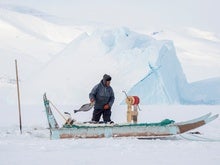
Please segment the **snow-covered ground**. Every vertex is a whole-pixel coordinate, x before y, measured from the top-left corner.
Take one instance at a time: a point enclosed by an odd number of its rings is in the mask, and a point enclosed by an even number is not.
[[[184,135],[163,139],[143,140],[139,140],[136,138],[115,138],[93,139],[76,139],[50,140],[47,125],[46,116],[43,107],[24,107],[22,111],[23,115],[23,133],[20,134],[18,122],[18,118],[16,108],[8,108],[4,113],[1,109],[0,115],[5,117],[1,118],[0,135],[0,161],[2,165],[9,165],[18,164],[22,165],[31,164],[35,165],[46,164],[50,164],[59,165],[60,163],[80,165],[83,164],[101,164],[105,163],[106,165],[119,164],[149,164],[160,165],[177,164],[181,165],[192,164],[198,164],[205,165],[207,164],[218,165],[220,161],[219,149],[220,147],[220,130],[219,126],[220,122],[219,118],[209,124],[195,130],[193,131],[199,131],[202,135],[198,135],[182,134]],[[141,121],[153,122],[160,121],[166,118],[172,119],[176,121],[183,121],[194,118],[212,111],[213,114],[219,113],[220,106],[141,106],[142,111],[139,111],[139,115],[138,120]],[[126,118],[126,106],[114,107],[112,120],[125,122]],[[92,110],[86,113],[80,112],[77,116],[73,116],[78,120],[86,121],[90,119]],[[57,107],[62,112],[64,110],[72,112],[70,107]],[[61,116],[57,116],[60,126],[63,122]],[[57,114],[56,110],[53,114]]]
[[[219,104],[220,48],[219,23],[215,20],[219,2],[215,0],[208,1],[186,0],[180,3],[173,0],[155,2],[142,1],[136,2],[128,1],[124,2],[117,0],[106,1],[94,0],[92,4],[87,0],[77,2],[73,0],[67,2],[58,0],[39,1],[31,0],[1,0],[0,5],[0,126],[0,165],[13,165],[72,164],[76,165],[87,164],[127,164],[176,165],[197,164],[204,165],[209,164],[216,165],[220,164],[220,137],[219,118],[209,124],[195,130],[200,132],[200,135],[184,134],[180,136],[163,139],[141,140],[134,138],[77,139],[55,140],[50,140],[47,120],[44,109],[42,96],[45,91],[48,97],[62,113],[66,111],[72,112],[88,101],[88,93],[95,84],[99,82],[105,72],[112,75],[112,85],[115,91],[116,99],[113,109],[112,120],[118,123],[126,122],[126,105],[120,105],[125,97],[121,90],[128,91],[138,86],[134,93],[140,91],[139,95],[150,96],[157,103],[164,103],[160,105],[145,105],[142,98],[138,118],[138,122],[158,122],[166,118],[174,120],[178,122],[192,119],[210,112],[219,115],[220,105],[178,105],[188,98],[192,103],[201,104]],[[20,85],[21,89],[22,135],[20,134],[18,116],[14,60],[18,59]],[[77,121],[87,121],[91,119],[92,111],[84,113],[71,114]],[[55,116],[61,126],[64,122],[61,116],[54,110]],[[154,69],[160,71],[155,74],[151,74]],[[149,74],[154,76],[145,82]],[[168,102],[175,105],[166,105]]]

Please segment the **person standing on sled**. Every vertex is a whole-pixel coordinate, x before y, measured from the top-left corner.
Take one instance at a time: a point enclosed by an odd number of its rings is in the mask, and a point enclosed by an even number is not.
[[[94,103],[94,109],[92,119],[93,122],[99,122],[101,116],[102,114],[103,120],[106,124],[108,122],[113,123],[111,120],[111,108],[114,102],[115,97],[114,96],[114,92],[111,86],[110,87],[111,76],[110,76],[106,74],[103,77],[103,78],[99,84],[95,85],[89,94],[89,98],[91,103]]]

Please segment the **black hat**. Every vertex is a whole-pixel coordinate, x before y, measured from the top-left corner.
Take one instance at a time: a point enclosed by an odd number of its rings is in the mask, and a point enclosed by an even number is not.
[[[104,82],[109,81],[111,81],[111,76],[106,74],[104,74],[103,79]]]

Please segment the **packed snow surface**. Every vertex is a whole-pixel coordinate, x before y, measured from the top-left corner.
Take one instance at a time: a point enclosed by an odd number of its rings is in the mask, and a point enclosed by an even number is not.
[[[60,163],[81,165],[82,164],[103,164],[104,161],[106,165],[117,164],[153,164],[157,165],[162,164],[177,164],[181,165],[190,164],[198,164],[205,165],[207,164],[218,165],[220,161],[219,149],[220,147],[220,130],[219,128],[220,120],[218,119],[204,126],[192,131],[202,133],[195,135],[187,133],[180,136],[171,137],[160,139],[139,140],[133,137],[129,138],[112,138],[90,139],[74,139],[50,140],[48,125],[45,112],[43,107],[23,107],[22,112],[23,116],[22,120],[23,124],[22,134],[20,134],[16,106],[0,112],[0,116],[6,116],[0,120],[0,162],[4,165],[10,165],[17,164],[21,165],[32,164],[36,165],[50,163],[50,164],[59,165]],[[141,106],[142,111],[139,111],[138,122],[158,122],[166,118],[175,120],[176,122],[189,120],[200,116],[210,112],[214,114],[219,113],[219,106],[182,106]],[[114,108],[112,118],[116,122],[126,122],[126,106],[122,105]],[[73,115],[72,107],[63,107],[57,106],[62,113],[65,111],[71,112],[73,117],[79,121],[85,121],[90,120],[92,111],[78,113],[77,115]],[[60,127],[64,122],[62,117],[58,115],[57,117]],[[57,115],[57,113],[54,109],[54,114]]]

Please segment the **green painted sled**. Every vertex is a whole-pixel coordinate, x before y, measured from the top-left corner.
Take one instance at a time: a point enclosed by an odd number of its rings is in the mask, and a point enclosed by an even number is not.
[[[211,116],[211,112],[205,115],[188,121],[175,123],[173,120],[166,119],[158,123],[140,123],[132,124],[128,123],[124,124],[106,124],[82,123],[72,122],[69,124],[65,124],[60,128],[53,114],[51,109],[49,100],[47,98],[45,93],[43,97],[47,117],[49,125],[51,139],[74,138],[93,138],[116,137],[128,137],[149,138],[153,137],[155,138],[164,137],[181,134],[194,129],[202,126],[214,120],[218,117],[218,114]]]

